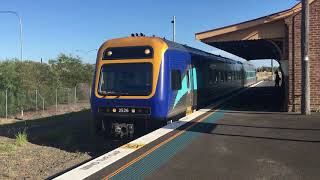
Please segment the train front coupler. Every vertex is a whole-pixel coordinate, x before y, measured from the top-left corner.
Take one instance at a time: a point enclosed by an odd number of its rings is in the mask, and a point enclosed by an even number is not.
[[[121,139],[125,137],[129,137],[132,138],[134,134],[134,124],[120,123],[112,123],[111,126],[111,132],[115,137],[119,137]]]

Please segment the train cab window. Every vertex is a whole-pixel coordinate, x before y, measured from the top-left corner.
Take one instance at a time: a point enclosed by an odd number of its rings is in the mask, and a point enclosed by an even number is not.
[[[152,76],[153,68],[151,63],[124,63],[120,64],[106,64],[102,66],[100,74],[99,89],[99,94],[103,95],[118,96],[124,95],[129,96],[147,96],[151,94],[152,88]]]
[[[172,70],[171,73],[171,89],[174,90],[180,90],[182,87],[181,77],[181,73],[180,70]]]

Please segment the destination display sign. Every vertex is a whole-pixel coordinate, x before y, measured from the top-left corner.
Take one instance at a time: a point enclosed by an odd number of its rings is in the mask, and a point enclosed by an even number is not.
[[[132,46],[128,47],[114,47],[108,48],[104,51],[102,60],[118,60],[137,59],[148,59],[153,58],[154,54],[153,49],[151,46]]]

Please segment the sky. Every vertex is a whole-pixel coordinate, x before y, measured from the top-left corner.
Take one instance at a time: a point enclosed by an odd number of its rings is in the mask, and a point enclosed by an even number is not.
[[[23,28],[23,42],[24,50],[23,59],[38,61],[42,58],[44,62],[57,57],[59,53],[71,54],[82,58],[84,62],[91,63],[95,63],[96,54],[96,50],[104,42],[110,39],[128,36],[132,33],[143,33],[149,36],[155,35],[161,37],[172,39],[172,26],[171,21],[173,16],[176,15],[176,41],[182,44],[186,44],[193,47],[239,60],[238,58],[195,40],[195,33],[209,30],[257,18],[291,8],[297,3],[297,0],[225,0],[221,1],[215,0],[163,0],[159,1],[151,0],[79,0],[75,1],[67,0],[1,0],[0,5],[0,11],[15,11],[19,13],[22,18]],[[0,60],[15,58],[19,58],[20,54],[18,18],[11,14],[0,14]],[[271,61],[256,61],[255,65],[259,66],[264,65],[269,65]]]

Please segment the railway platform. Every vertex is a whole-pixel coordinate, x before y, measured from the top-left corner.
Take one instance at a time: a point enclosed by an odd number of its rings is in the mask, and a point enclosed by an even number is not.
[[[263,82],[239,93],[220,106],[216,105],[206,109],[202,109],[176,122],[164,127],[80,166],[56,178],[57,179],[166,179],[289,179],[319,179],[320,175],[320,150],[320,113],[315,113],[308,117],[297,114],[281,112],[282,102],[280,89],[273,87],[272,82]]]

